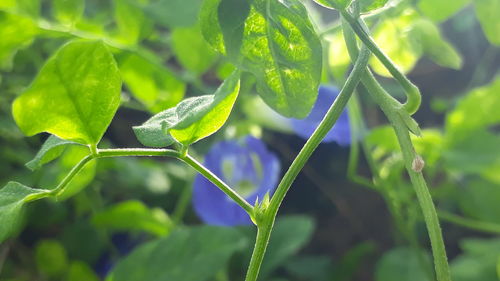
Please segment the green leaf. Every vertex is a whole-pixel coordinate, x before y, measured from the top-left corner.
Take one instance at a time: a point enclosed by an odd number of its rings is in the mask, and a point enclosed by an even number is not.
[[[118,69],[112,55],[102,42],[84,41],[75,41],[64,46],[45,64],[31,86],[14,101],[13,108],[14,119],[23,132],[29,136],[43,132],[48,132],[63,139],[85,144],[96,145],[102,137],[120,104],[120,97],[121,81]]]
[[[470,0],[455,0],[451,1],[447,0],[420,0],[418,3],[418,8],[428,17],[434,21],[439,22],[443,21],[447,19],[462,9],[472,1]]]
[[[21,224],[22,220],[22,212],[24,204],[33,199],[42,197],[50,191],[46,190],[40,189],[35,189],[28,187],[16,182],[10,182],[0,190],[0,242],[2,242],[16,232]]]
[[[177,28],[173,30],[171,35],[172,45],[172,51],[181,65],[186,69],[198,75],[202,74],[212,65],[217,57],[216,53],[214,52],[203,38],[199,26],[195,26],[193,27]]]
[[[162,209],[158,208],[150,209],[141,202],[136,200],[130,200],[114,205],[109,208],[94,215],[91,222],[97,227],[114,230],[125,231],[136,230],[145,231],[154,235],[161,236],[167,235],[172,226],[172,224],[166,213]]]
[[[0,69],[7,69],[12,67],[12,60],[19,49],[29,46],[33,40],[38,31],[37,27],[32,19],[19,15],[11,14],[6,12],[0,11]]]
[[[72,25],[80,20],[84,12],[85,6],[85,0],[53,0],[52,2],[53,14],[56,19],[62,23]]]
[[[128,256],[117,264],[106,280],[111,281],[129,281],[144,280],[167,281],[203,281],[213,276],[224,267],[234,252],[246,246],[247,241],[237,230],[230,228],[207,226],[177,228],[167,237],[148,243],[137,248]]]
[[[497,184],[487,181],[478,179],[467,183],[463,187],[458,189],[456,193],[458,197],[458,202],[460,205],[462,211],[469,217],[483,221],[486,221],[500,224],[500,203],[500,189]]]
[[[268,276],[276,267],[284,263],[289,258],[296,253],[309,242],[313,233],[315,227],[314,222],[310,217],[304,216],[288,216],[290,217],[285,217],[277,221],[272,234],[264,261],[261,267],[261,276],[264,277]]]
[[[152,22],[146,16],[140,6],[132,0],[113,0],[114,10],[114,17],[116,21],[120,39],[127,44],[136,44],[143,36],[146,32],[152,28]]]
[[[78,143],[61,139],[53,135],[51,135],[44,143],[39,151],[36,155],[34,159],[25,164],[26,166],[33,171],[39,169],[45,164],[55,159],[60,156],[68,145],[73,145]]]
[[[500,1],[496,0],[474,0],[476,15],[488,40],[495,45],[500,46],[500,16]]]
[[[327,38],[329,45],[329,49],[328,60],[331,71],[335,79],[338,79],[338,81],[342,81],[345,77],[351,62],[349,54],[344,40],[343,33],[339,31],[332,35]]]
[[[35,252],[35,258],[38,270],[48,277],[52,278],[56,278],[60,277],[64,274],[67,267],[68,261],[67,254],[65,248],[56,240],[42,240],[36,245]]]
[[[75,261],[70,264],[66,281],[97,281],[101,280],[95,273],[89,265],[83,262],[79,261]]]
[[[120,70],[126,86],[132,95],[147,107],[151,112],[156,113],[176,105],[184,96],[186,85],[181,81],[168,69],[159,65],[153,64],[147,60],[136,55],[129,55],[122,59],[120,63]]]
[[[387,18],[378,25],[373,35],[375,41],[385,53],[389,56],[402,72],[407,73],[412,70],[422,54],[422,49],[420,43],[414,41],[412,31],[412,26],[414,22],[418,17],[415,11],[411,9],[405,9],[398,18]],[[383,65],[376,57],[372,56],[370,63],[374,71],[378,74],[383,76],[390,77],[391,75]]]
[[[273,1],[265,0],[254,0],[250,1],[240,0],[208,0],[204,2],[200,16],[202,32],[206,40],[218,51],[228,56],[230,60],[242,70],[250,72],[255,76],[257,83],[257,91],[264,101],[280,114],[288,117],[303,118],[308,115],[316,99],[322,68],[322,50],[320,41],[308,17],[307,11],[299,0]]]
[[[428,20],[420,19],[413,23],[413,34],[420,36],[420,42],[422,46],[423,53],[439,65],[455,69],[460,69],[462,65],[462,58],[455,48],[447,41],[443,38],[439,28],[435,24]]]
[[[432,266],[431,259],[427,253],[423,253],[424,261],[424,265],[420,264],[418,254],[410,248],[401,247],[399,248],[395,248],[385,253],[377,263],[375,273],[375,281],[399,281],[403,280],[408,281],[430,281],[425,268],[421,268],[424,266],[431,270]]]
[[[71,181],[66,187],[63,192],[58,194],[57,199],[60,200],[65,200],[70,197],[76,194],[82,190],[90,184],[93,180],[95,176],[96,170],[96,161],[89,161],[83,168]],[[64,179],[64,178],[70,171],[82,158],[86,157],[90,153],[88,148],[83,146],[70,146],[61,158],[59,162],[59,166],[57,168],[58,173],[57,178],[58,183]],[[52,181],[52,186],[54,181]]]
[[[496,238],[492,239],[466,239],[461,241],[461,247],[464,251],[464,253],[456,258],[451,263],[451,272],[454,281],[474,281],[478,280],[485,281],[498,281],[497,277],[496,266],[497,262],[500,257],[500,239]]]
[[[344,10],[349,6],[352,1],[353,0],[313,0],[319,4],[328,8],[336,9],[340,10]],[[380,0],[376,0],[374,1],[378,1]]]
[[[169,28],[180,27],[187,27],[195,25],[198,19],[198,16],[202,0],[160,0],[152,2],[152,3],[144,8],[146,14],[159,24]]]
[[[208,95],[189,98],[181,102],[175,107],[159,113],[144,123],[143,125],[134,127],[134,132],[141,143],[146,146],[159,147],[164,147],[172,144],[175,140],[186,145],[193,143],[214,133],[223,125],[229,116],[239,91],[239,72],[235,71],[231,76],[226,79],[213,95]]]
[[[378,9],[382,8],[386,5],[389,0],[360,0],[359,2],[361,11],[365,13],[368,12]]]

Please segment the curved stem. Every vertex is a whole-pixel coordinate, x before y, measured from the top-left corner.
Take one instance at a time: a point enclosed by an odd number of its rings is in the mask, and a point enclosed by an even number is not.
[[[500,224],[490,222],[480,221],[472,219],[459,216],[442,210],[438,210],[438,216],[442,219],[451,223],[467,228],[474,230],[479,231],[495,234],[500,234]]]
[[[353,17],[349,12],[345,10],[341,12],[343,18],[351,27],[358,37],[371,52],[375,55],[391,74],[400,84],[403,88],[407,96],[407,100],[403,106],[406,111],[411,114],[415,113],[419,108],[421,101],[421,95],[419,90],[395,65],[392,61],[377,45],[369,33],[365,23],[362,19]]]
[[[285,174],[278,186],[276,191],[271,200],[267,209],[265,209],[262,220],[257,222],[258,232],[254,250],[246,276],[246,281],[256,281],[261,266],[272,229],[278,210],[286,194],[297,176],[307,161],[326,135],[334,125],[345,107],[355,88],[360,80],[361,75],[366,67],[370,54],[368,49],[363,48],[355,64],[353,69],[339,95],[328,111],[323,119],[314,132],[305,144]]]
[[[451,277],[440,225],[433,201],[424,178],[420,169],[413,169],[413,162],[419,157],[416,153],[412,144],[407,126],[402,118],[400,111],[401,109],[393,104],[392,98],[383,88],[378,82],[367,67],[361,79],[363,84],[387,117],[394,129],[398,139],[403,155],[405,166],[412,182],[420,205],[428,231],[432,249],[437,279],[439,281],[451,281]],[[348,46],[350,55],[354,60],[357,52],[357,47],[346,42]],[[344,25],[344,32],[346,40],[353,37],[352,30]]]

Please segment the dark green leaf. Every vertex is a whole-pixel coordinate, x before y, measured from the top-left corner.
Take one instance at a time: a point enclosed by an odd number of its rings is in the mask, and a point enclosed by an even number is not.
[[[202,0],[158,0],[145,7],[145,12],[159,24],[170,28],[179,27],[186,27],[193,26],[197,21],[200,8]]]
[[[33,160],[29,161],[26,165],[29,169],[34,170],[41,168],[45,164],[53,160],[61,155],[65,148],[69,145],[73,145],[78,143],[61,139],[53,135],[51,135],[45,142]]]
[[[73,24],[79,20],[83,14],[85,7],[85,0],[53,0],[52,5],[54,17],[59,21],[66,24]]]
[[[491,43],[495,45],[500,46],[500,16],[500,1],[496,0],[475,0],[474,3],[475,5],[476,15],[487,38]]]
[[[22,211],[25,203],[35,198],[44,197],[44,193],[48,193],[48,190],[39,189],[35,189],[28,187],[16,182],[10,182],[0,190],[0,242],[2,242],[16,232],[22,221]]]
[[[400,247],[391,250],[385,253],[383,257],[378,262],[376,266],[375,277],[375,281],[399,281],[403,280],[408,281],[430,281],[429,277],[425,270],[432,270],[431,259],[427,253],[422,253],[423,261],[423,265],[419,260],[419,254],[412,249]]]
[[[457,190],[458,201],[463,212],[469,217],[483,221],[486,221],[500,224],[500,203],[500,189],[497,184],[482,180],[475,180],[465,184],[465,185]]]
[[[137,230],[145,231],[158,236],[164,236],[171,230],[172,224],[166,213],[162,210],[158,208],[150,209],[141,202],[134,200],[130,200],[115,205],[105,210],[95,214],[92,219],[92,223],[98,227],[114,230],[124,231]]]
[[[14,56],[19,49],[30,45],[38,31],[39,30],[31,18],[0,11],[0,68],[10,68],[12,65],[12,60]]]
[[[151,112],[156,113],[174,106],[181,101],[184,95],[186,87],[185,83],[181,81],[168,69],[159,65],[153,64],[145,59],[135,55],[130,55],[123,59],[120,64],[120,70],[124,81],[131,94],[148,108]]]
[[[14,101],[13,108],[13,114],[17,124],[25,134],[30,136],[42,132],[48,132],[61,138],[84,144],[94,145],[99,142],[107,128],[120,104],[120,98],[121,80],[118,69],[112,55],[102,42],[76,41],[64,46],[45,64],[31,86]]]
[[[203,38],[199,26],[193,26],[195,27],[177,28],[173,30],[171,35],[172,45],[172,50],[180,63],[184,68],[198,75],[203,73],[215,62],[216,56],[215,52],[214,52]]]
[[[111,281],[131,281],[144,280],[167,281],[203,281],[213,276],[223,268],[233,253],[246,246],[247,241],[236,229],[208,226],[178,228],[165,238],[145,244],[135,250],[123,260],[118,263],[111,274],[106,280]]]
[[[167,146],[173,143],[174,139],[179,142],[188,145],[208,136],[216,132],[225,122],[229,116],[239,91],[239,72],[236,71],[229,77],[224,82],[213,95],[208,95],[190,98],[183,101],[175,107],[159,113],[140,126],[134,127],[134,132],[141,143],[146,146],[159,147]]]
[[[231,61],[242,69],[251,73],[255,76],[257,83],[257,90],[265,102],[281,114],[288,117],[303,118],[309,113],[316,99],[321,76],[322,62],[322,51],[321,44],[308,17],[307,11],[298,0],[275,1],[263,0],[254,0],[250,1],[240,0],[206,0],[200,15],[202,32],[206,40],[218,51],[228,56]]]
[[[455,0],[451,1],[447,0],[420,0],[418,3],[418,8],[427,16],[431,19],[435,21],[440,22],[445,20],[456,13],[472,1],[470,0]]]

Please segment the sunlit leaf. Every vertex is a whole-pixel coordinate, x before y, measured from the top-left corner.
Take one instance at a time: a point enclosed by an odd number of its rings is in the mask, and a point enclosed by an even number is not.
[[[350,58],[344,39],[342,32],[338,32],[329,37],[328,36],[329,46],[328,61],[333,76],[341,82],[343,80],[350,64]]]
[[[193,143],[214,133],[223,125],[228,118],[239,92],[239,72],[236,71],[229,77],[224,82],[213,95],[208,95],[189,98],[181,102],[175,107],[159,113],[140,126],[134,127],[134,132],[141,143],[146,146],[159,147],[163,147],[172,144],[175,140],[186,145]]]
[[[199,26],[193,26],[195,27],[178,28],[174,29],[171,34],[172,46],[172,50],[180,63],[184,68],[198,75],[204,73],[214,62],[216,58],[216,53],[214,52],[203,38]]]
[[[73,261],[69,266],[67,277],[66,281],[97,281],[101,280],[94,272],[90,266],[83,262],[79,261]]]
[[[0,68],[10,68],[12,65],[12,60],[17,51],[21,48],[26,47],[31,44],[38,30],[38,29],[32,19],[22,16],[0,11]]]
[[[167,215],[164,211],[158,208],[150,209],[140,201],[130,200],[114,205],[107,209],[97,213],[92,218],[92,223],[98,227],[112,230],[125,231],[138,230],[147,232],[159,236],[164,236],[170,231],[172,224]]]
[[[126,43],[131,44],[136,44],[147,31],[151,28],[152,24],[150,20],[144,13],[140,6],[132,0],[113,0],[114,10],[114,17],[116,21],[119,34],[120,38]]]
[[[58,200],[64,200],[76,194],[82,190],[90,184],[93,180],[95,176],[96,170],[96,161],[91,161],[84,166],[84,167],[71,181],[67,186],[62,193],[58,194]],[[78,162],[83,158],[89,154],[89,150],[87,147],[79,146],[70,146],[61,158],[59,162],[59,166],[57,168],[59,172],[57,178],[58,182],[62,181],[63,179]]]
[[[374,10],[379,9],[385,6],[389,0],[360,0],[359,2],[361,11],[364,12],[369,12]]]
[[[136,55],[129,55],[121,60],[120,69],[125,85],[129,89],[131,94],[148,108],[151,112],[156,113],[176,105],[183,98],[186,87],[185,83],[181,81],[168,69],[159,65],[156,65]]]
[[[144,280],[167,281],[177,280],[188,281],[203,281],[213,276],[224,267],[233,253],[246,245],[247,240],[236,229],[210,226],[203,226],[199,227],[192,227],[176,228],[170,235],[165,238],[148,243],[139,247],[128,256],[117,264],[106,280],[111,281],[131,281]]]
[[[22,220],[22,212],[24,204],[31,198],[42,195],[48,192],[48,190],[39,189],[35,189],[28,187],[16,182],[10,182],[0,190],[0,242],[2,242],[16,232],[21,224]]]
[[[242,69],[251,73],[255,76],[257,83],[257,90],[265,102],[281,114],[288,117],[303,118],[309,113],[316,99],[322,68],[322,50],[320,42],[308,17],[307,11],[298,0],[277,1],[257,0],[248,1],[240,0],[235,1],[225,0],[206,0],[200,15],[202,32],[208,42],[218,51],[228,56],[231,61]]]
[[[472,1],[470,0],[455,0],[451,1],[447,0],[420,0],[418,3],[418,8],[428,17],[434,21],[440,22],[445,20],[452,16]]]
[[[34,170],[41,168],[45,164],[51,161],[60,156],[68,145],[73,145],[78,143],[61,139],[55,136],[51,135],[45,142],[33,160],[29,161],[26,165],[29,169]]]
[[[121,80],[117,66],[111,54],[102,42],[78,41],[67,44],[61,48],[42,68],[31,86],[14,101],[13,108],[13,114],[17,124],[25,134],[29,136],[43,132],[48,132],[64,139],[74,141],[79,143],[95,145],[99,142],[107,128],[120,104],[120,98]]]
[[[496,0],[474,0],[476,15],[488,40],[495,45],[500,46],[500,16],[500,1]]]
[[[53,0],[52,5],[54,17],[59,21],[66,24],[73,24],[79,20],[82,16],[85,8],[85,0]]]

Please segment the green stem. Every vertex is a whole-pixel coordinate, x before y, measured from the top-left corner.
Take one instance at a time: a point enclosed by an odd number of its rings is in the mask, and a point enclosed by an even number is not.
[[[451,223],[464,227],[474,230],[479,231],[495,234],[500,234],[500,224],[488,222],[480,221],[472,219],[466,218],[444,211],[438,210],[438,216],[442,219]]]
[[[436,274],[438,281],[450,281],[451,279],[442,233],[435,207],[423,176],[420,169],[413,169],[413,163],[419,157],[416,153],[412,144],[407,126],[402,117],[399,107],[394,105],[393,99],[383,88],[378,82],[367,67],[361,80],[364,85],[385,114],[395,130],[403,155],[404,162],[417,196],[429,234],[434,260]],[[353,43],[348,41],[352,37],[352,30],[344,25],[344,33],[352,60],[356,58],[357,48]]]
[[[69,183],[83,168],[91,160],[99,158],[114,157],[139,156],[159,156],[176,158],[186,163],[208,179],[245,210],[250,216],[253,212],[253,207],[230,187],[205,167],[188,154],[182,155],[178,151],[170,149],[124,148],[118,149],[97,149],[96,152],[83,158],[80,162],[76,164],[73,168],[60,183],[57,187],[38,199],[52,195],[56,196],[61,194]]]
[[[363,48],[355,64],[353,69],[339,95],[328,111],[323,119],[309,139],[307,141],[285,174],[278,186],[276,191],[271,200],[268,207],[265,209],[261,220],[257,220],[258,233],[255,246],[247,272],[246,281],[256,281],[266,250],[278,210],[285,196],[295,179],[319,144],[334,125],[345,107],[360,79],[362,73],[366,67],[370,54],[368,49]]]
[[[371,52],[375,55],[391,74],[400,84],[403,88],[407,96],[407,100],[403,106],[406,111],[411,114],[415,113],[419,108],[421,101],[421,95],[419,90],[395,65],[392,61],[377,45],[369,33],[365,23],[361,18],[354,17],[347,11],[341,11],[342,17],[351,27],[358,37]]]

